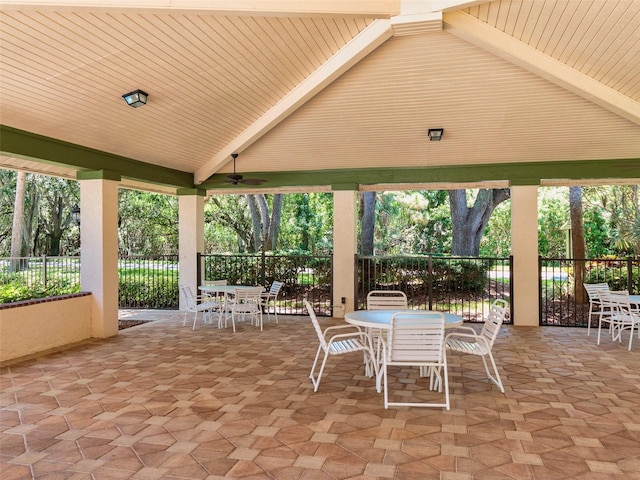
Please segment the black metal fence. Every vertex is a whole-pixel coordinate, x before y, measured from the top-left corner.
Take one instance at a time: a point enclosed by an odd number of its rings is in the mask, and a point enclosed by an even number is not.
[[[479,322],[483,320],[493,300],[500,298],[508,301],[512,298],[511,269],[511,258],[445,257],[428,255],[386,257],[362,256],[356,257],[356,287],[357,309],[366,309],[366,295],[373,290],[397,289],[406,292],[410,308],[432,309],[449,312],[462,316],[467,322]]]
[[[510,258],[445,257],[425,255],[390,257],[360,256],[355,259],[356,309],[366,308],[366,294],[372,290],[398,289],[406,292],[411,308],[439,309],[460,315],[468,322],[481,322],[491,302],[497,298],[512,300],[512,263]],[[199,256],[198,284],[205,280],[227,279],[230,284],[261,285],[268,288],[274,280],[284,281],[278,304],[278,314],[304,315],[303,298],[308,298],[315,306],[318,314],[329,317],[332,313],[332,255],[271,255],[209,254]],[[612,290],[627,290],[632,294],[640,294],[640,257],[623,259],[539,259],[540,325],[586,327],[588,319],[588,298],[581,283],[608,283]],[[32,257],[28,258],[0,258],[0,303],[80,291],[80,257]],[[178,309],[179,304],[178,255],[149,257],[133,256],[119,258],[119,307],[126,308]]]
[[[614,259],[558,259],[540,258],[540,325],[551,326],[587,326],[589,308],[588,297],[582,283],[607,283],[611,290],[625,290],[632,294],[640,294],[640,258]]]
[[[12,286],[3,290],[0,303],[7,303],[26,298],[39,298],[54,295],[73,293],[80,291],[80,257],[68,256],[42,256],[40,257],[6,257],[0,258],[0,286]]]
[[[162,255],[158,256],[133,256],[121,257],[118,262],[119,302],[119,308],[177,309],[179,305],[179,280],[178,255]]]
[[[307,298],[314,306],[318,315],[332,316],[332,255],[274,255],[261,253],[259,254],[199,254],[198,284],[205,280],[219,280],[226,279],[229,284],[246,285],[260,285],[268,288],[274,280],[282,281],[283,285],[278,298],[277,308],[278,314],[300,315],[305,313],[303,299]]]

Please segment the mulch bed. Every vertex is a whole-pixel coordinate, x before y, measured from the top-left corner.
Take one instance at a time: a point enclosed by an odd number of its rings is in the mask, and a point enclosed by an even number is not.
[[[139,325],[146,323],[148,323],[148,321],[136,320],[119,320],[119,330],[121,330]]]

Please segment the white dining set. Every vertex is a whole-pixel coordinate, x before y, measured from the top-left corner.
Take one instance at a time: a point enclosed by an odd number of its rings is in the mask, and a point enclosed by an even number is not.
[[[185,285],[179,286],[186,301],[186,309],[184,313],[183,324],[185,326],[189,312],[193,314],[192,330],[196,329],[198,315],[202,314],[203,323],[210,324],[217,320],[217,328],[227,328],[230,320],[234,334],[236,330],[236,322],[249,320],[251,324],[263,330],[263,313],[270,321],[272,309],[275,322],[278,323],[277,308],[277,302],[279,293],[283,285],[281,281],[274,281],[267,291],[262,286],[231,285],[225,280],[216,280],[212,281],[206,281],[198,287],[200,294],[194,295],[189,287]]]
[[[403,406],[450,408],[447,357],[447,351],[481,356],[488,377],[504,394],[504,389],[492,352],[493,345],[508,312],[508,304],[503,300],[494,300],[479,332],[474,328],[464,326],[462,317],[444,312],[409,309],[405,292],[391,290],[371,291],[367,297],[367,309],[345,313],[344,325],[335,325],[322,329],[310,303],[305,298],[305,304],[320,343],[309,376],[316,392],[319,387],[323,372],[329,357],[362,351],[365,375],[374,378],[377,391],[384,394],[384,408]],[[389,385],[389,374],[405,367],[419,367],[420,377],[428,378],[428,390],[441,392],[443,398],[421,402],[404,392],[393,392]]]
[[[622,342],[624,332],[628,330],[629,334],[627,349],[631,350],[635,331],[640,340],[640,295],[630,295],[628,291],[612,291],[607,283],[597,283],[591,284],[585,283],[584,287],[588,295],[589,305],[587,335],[590,335],[591,323],[594,317],[597,317],[598,328],[596,345],[600,345],[603,325],[613,341]]]

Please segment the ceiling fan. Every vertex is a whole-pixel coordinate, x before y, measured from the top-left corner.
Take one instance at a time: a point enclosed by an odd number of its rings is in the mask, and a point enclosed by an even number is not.
[[[228,174],[225,182],[230,183],[233,185],[243,184],[248,185],[259,185],[267,181],[263,179],[247,179],[243,178],[243,175],[236,173],[236,158],[238,157],[238,153],[232,153],[231,155],[233,159],[233,174]]]

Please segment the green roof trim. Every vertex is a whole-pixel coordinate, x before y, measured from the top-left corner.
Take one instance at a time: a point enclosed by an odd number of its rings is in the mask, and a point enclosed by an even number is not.
[[[0,150],[3,155],[14,156],[48,164],[61,165],[79,170],[104,171],[119,172],[122,177],[135,180],[178,188],[194,188],[193,173],[158,166],[143,162],[43,136],[6,126],[0,124]]]
[[[518,163],[444,166],[406,168],[402,167],[394,168],[346,169],[338,170],[281,172],[242,172],[246,178],[258,177],[266,180],[262,187],[285,187],[331,185],[333,190],[350,189],[355,185],[446,183],[468,183],[487,181],[506,181],[513,185],[540,185],[542,180],[557,179],[570,180],[625,179],[640,180],[640,158],[633,159],[592,160]],[[224,182],[226,175],[216,174],[199,186],[203,188],[231,190],[238,187]]]
[[[356,183],[340,183],[336,184],[332,184],[331,186],[331,190],[334,191],[358,191],[359,187],[360,186]]]
[[[202,196],[202,197],[206,196],[206,191],[205,189],[195,188],[181,188],[176,191],[178,196]]]
[[[107,180],[111,180],[119,182],[121,181],[121,175],[117,172],[106,170],[99,170],[97,171],[78,171],[75,177],[79,180],[92,180],[96,179]]]

